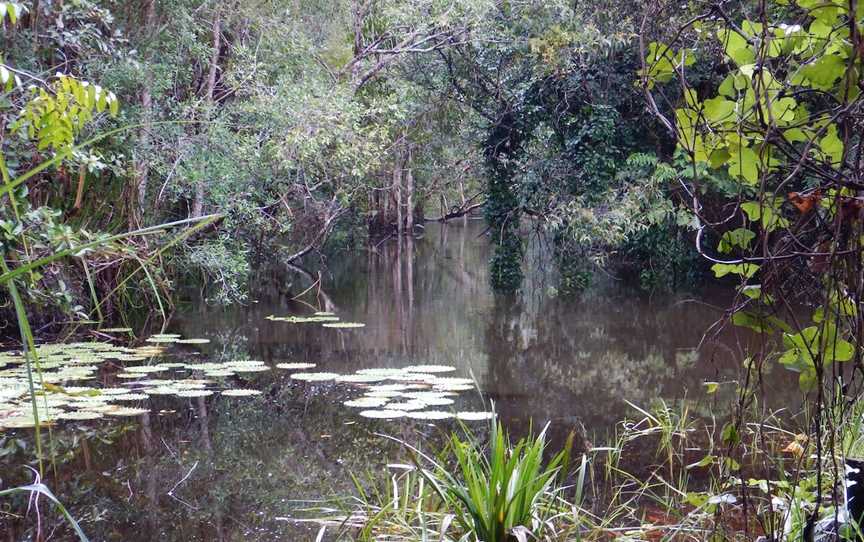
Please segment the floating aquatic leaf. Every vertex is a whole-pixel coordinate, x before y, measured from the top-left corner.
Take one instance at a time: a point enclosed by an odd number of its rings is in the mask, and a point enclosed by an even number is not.
[[[330,322],[326,323],[322,323],[322,327],[330,328],[345,329],[350,329],[361,328],[365,327],[365,323],[351,322]]]
[[[375,385],[368,388],[370,392],[383,391],[401,391],[405,390],[410,389],[410,386],[405,384],[385,384],[381,385]]]
[[[137,382],[123,384],[129,386],[158,386],[170,384],[172,382],[171,380],[153,379],[148,379],[144,380],[141,380]]]
[[[280,369],[291,370],[303,370],[310,369],[316,367],[316,364],[312,363],[280,363],[275,366]]]
[[[79,410],[77,411],[73,411],[60,413],[56,417],[57,420],[71,420],[80,421],[100,419],[105,416],[103,413],[92,411]]]
[[[385,376],[370,374],[354,374],[350,375],[342,375],[335,379],[339,382],[350,383],[366,383],[379,382],[387,379],[387,377]]]
[[[193,380],[179,380],[172,383],[173,386],[182,389],[200,389],[205,387],[213,382],[212,380]]]
[[[435,377],[434,381],[434,385],[436,386],[448,385],[452,386],[459,385],[464,385],[471,386],[474,384],[473,380],[468,378],[450,377]]]
[[[212,395],[213,391],[209,390],[197,389],[191,389],[187,390],[183,390],[176,393],[177,397],[191,398],[204,397]]]
[[[427,373],[436,373],[451,372],[456,370],[456,368],[452,366],[444,365],[417,365],[405,367],[403,370],[408,372]]]
[[[120,354],[114,357],[119,361],[143,361],[147,359],[147,356],[130,354]]]
[[[221,395],[226,396],[240,397],[249,396],[259,395],[263,392],[253,389],[229,389],[221,392]]]
[[[162,365],[152,365],[148,366],[139,366],[125,367],[125,372],[130,373],[140,373],[144,374],[149,373],[160,372],[168,370],[169,368]]]
[[[271,315],[266,317],[267,320],[291,323],[311,323],[334,322],[339,321],[339,318],[334,316],[313,316],[309,317],[295,316],[279,317]]]
[[[207,344],[211,342],[210,339],[202,338],[189,338],[187,339],[183,339],[176,341],[178,345],[179,344],[194,345],[203,344]]]
[[[428,397],[424,398],[420,398],[416,400],[427,406],[445,406],[454,404],[455,400],[445,397]]]
[[[474,390],[475,389],[473,385],[453,384],[436,384],[432,387],[437,391],[448,392],[458,392]]]
[[[365,410],[360,412],[359,415],[365,417],[369,418],[384,419],[394,419],[404,417],[407,413],[404,411],[383,409],[381,410]]]
[[[433,382],[437,381],[436,375],[425,373],[421,373],[399,372],[401,373],[388,376],[388,380],[402,381],[415,382],[420,381]]]
[[[427,404],[420,401],[410,400],[412,401],[408,401],[396,403],[390,403],[387,405],[388,409],[407,411],[421,410],[427,407]]]
[[[456,413],[457,419],[464,421],[478,421],[487,420],[493,418],[494,414],[492,412],[472,411],[464,411]]]
[[[175,337],[161,337],[151,336],[145,340],[145,342],[152,343],[174,343],[178,342],[179,338]]]
[[[235,372],[263,372],[268,371],[271,369],[264,365],[233,365],[229,368]]]
[[[407,418],[422,420],[441,420],[453,418],[453,414],[448,412],[442,411],[437,411],[434,410],[430,411],[423,411],[407,412]]]
[[[452,392],[436,391],[415,391],[411,392],[406,392],[401,394],[404,396],[410,398],[422,400],[431,398],[432,399],[443,398],[458,395]]]
[[[17,416],[15,417],[9,417],[4,419],[0,419],[0,427],[11,429],[28,428],[35,427],[36,423],[32,417],[22,416]],[[51,423],[47,420],[44,420],[40,418],[40,425],[47,425]]]
[[[151,345],[149,346],[143,346],[133,349],[132,353],[147,357],[151,357],[160,355],[164,353],[165,351],[164,347]]]
[[[162,338],[178,338],[178,340],[181,336],[180,334],[172,333],[160,333],[158,334],[152,334],[151,337]]]
[[[159,387],[147,389],[143,392],[149,395],[173,395],[181,391],[177,388],[166,386],[162,387]]]
[[[205,371],[205,376],[216,377],[228,377],[236,375],[235,371],[229,370],[214,370],[212,371]]]
[[[360,398],[344,402],[343,405],[354,408],[364,408],[369,409],[382,407],[388,402],[387,398],[362,397]]]
[[[367,369],[361,369],[355,372],[358,374],[365,375],[374,375],[387,377],[397,375],[402,375],[403,373],[402,369],[388,368],[371,368]]]
[[[120,387],[111,387],[107,388],[102,388],[97,390],[100,394],[105,395],[117,395],[124,394],[128,393],[128,389]]]
[[[379,398],[387,398],[398,397],[404,394],[398,391],[389,391],[383,390],[385,391],[372,391],[365,394],[366,397]]]
[[[122,407],[116,407],[105,410],[105,414],[112,416],[129,417],[138,416],[149,412],[149,409],[142,408]]]
[[[129,401],[144,400],[148,399],[148,395],[141,393],[126,393],[128,394],[117,395],[113,395],[108,398],[113,401]]]
[[[184,367],[189,370],[195,371],[200,370],[204,371],[215,370],[228,370],[225,364],[215,363],[200,363],[198,364],[184,364]]]
[[[334,380],[341,375],[336,373],[322,372],[316,373],[295,373],[289,376],[293,379],[313,382],[320,381],[327,381]]]

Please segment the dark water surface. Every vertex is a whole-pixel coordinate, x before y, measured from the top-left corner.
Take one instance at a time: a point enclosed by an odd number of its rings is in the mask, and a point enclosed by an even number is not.
[[[487,403],[491,401],[503,421],[517,434],[550,421],[554,439],[575,428],[597,446],[619,420],[635,413],[626,401],[645,407],[659,398],[673,401],[687,397],[702,414],[716,413],[704,392],[703,381],[726,381],[735,375],[736,344],[731,337],[706,341],[701,351],[694,350],[727,301],[720,295],[645,295],[627,289],[612,277],[600,277],[594,287],[576,298],[564,299],[554,292],[554,270],[541,241],[529,244],[524,292],[509,300],[490,294],[487,265],[490,253],[482,222],[429,225],[423,238],[400,244],[388,240],[372,250],[334,257],[319,271],[292,271],[276,264],[254,274],[253,302],[225,309],[198,303],[180,310],[166,331],[212,340],[185,355],[216,361],[234,359],[317,363],[316,370],[349,373],[359,369],[424,364],[456,365],[456,375],[475,377]],[[340,403],[359,394],[345,385],[300,383],[275,370],[230,379],[232,385],[263,390],[258,397],[153,398],[151,413],[131,422],[100,422],[55,428],[59,475],[46,480],[95,540],[314,540],[317,527],[293,521],[316,501],[354,493],[349,472],[363,477],[385,470],[384,464],[402,459],[398,446],[374,434],[378,431],[416,442],[435,442],[453,423],[366,420]],[[316,310],[333,311],[345,321],[365,322],[365,329],[342,330],[266,320],[269,315],[309,314]],[[33,537],[16,518],[0,515],[0,529],[12,540]],[[0,459],[5,483],[18,477],[20,454]],[[455,408],[484,409],[477,393],[463,393]],[[27,501],[16,500],[12,511],[23,515]],[[69,539],[71,534],[60,527],[53,539]],[[721,386],[718,396],[734,392],[733,386]],[[290,298],[312,287],[299,301]],[[114,385],[107,374],[102,384]]]

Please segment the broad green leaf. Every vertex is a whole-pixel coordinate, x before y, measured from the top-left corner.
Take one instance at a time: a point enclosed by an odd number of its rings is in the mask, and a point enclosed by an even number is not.
[[[815,62],[808,64],[801,68],[799,72],[801,77],[811,86],[816,89],[828,91],[833,87],[834,83],[844,75],[846,68],[846,61],[838,55],[833,55],[829,54],[821,57]]]
[[[719,96],[714,98],[703,101],[704,109],[704,114],[707,119],[712,122],[722,122],[732,120],[732,116],[735,110],[735,102],[730,101]]]
[[[822,152],[830,161],[833,167],[838,168],[842,162],[844,148],[843,143],[838,136],[838,130],[836,125],[832,124],[828,128],[825,135],[818,143],[819,147]]]
[[[730,154],[728,171],[730,175],[743,178],[745,182],[751,185],[757,184],[759,177],[759,163],[757,154],[748,147],[740,146],[735,148],[730,149]]]
[[[808,392],[812,391],[816,389],[818,383],[817,378],[817,374],[815,370],[805,370],[800,373],[799,378],[799,388],[804,392]]]
[[[707,455],[697,462],[686,466],[686,469],[700,468],[709,466],[713,464],[716,459],[714,455]]]
[[[734,230],[726,232],[721,236],[721,239],[718,245],[718,251],[722,253],[730,253],[737,247],[744,249],[749,248],[751,242],[757,235],[753,232],[745,228],[738,228]]]
[[[768,206],[769,202],[765,201],[761,206],[759,202],[752,201],[741,204],[741,208],[751,222],[759,222],[764,230],[769,232],[779,227],[785,227],[789,224],[788,220],[780,215],[777,209]],[[773,205],[779,207],[778,202],[774,200]]]
[[[755,55],[746,39],[735,31],[723,28],[718,31],[718,37],[722,45],[727,56],[735,62],[738,66],[750,64],[754,61]]]
[[[716,263],[711,268],[717,278],[723,277],[729,274],[736,274],[746,278],[750,278],[759,270],[759,266],[751,263],[729,264]]]

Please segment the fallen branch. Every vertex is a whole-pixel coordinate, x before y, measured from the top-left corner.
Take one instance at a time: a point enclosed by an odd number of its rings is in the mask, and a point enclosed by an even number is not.
[[[450,212],[440,217],[430,218],[426,218],[425,221],[430,222],[445,222],[452,219],[461,217],[470,213],[474,210],[479,208],[485,205],[485,201],[462,207],[457,208]]]

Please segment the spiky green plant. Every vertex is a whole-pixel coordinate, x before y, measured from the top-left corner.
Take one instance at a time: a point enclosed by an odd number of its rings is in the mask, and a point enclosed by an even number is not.
[[[560,475],[568,470],[573,434],[569,437],[564,449],[546,463],[543,458],[546,447],[545,437],[548,424],[537,436],[520,439],[514,446],[499,422],[492,425],[488,449],[472,437],[464,440],[457,434],[452,435],[449,442],[457,467],[455,473],[450,473],[445,465],[435,462],[432,469],[420,468],[420,472],[446,504],[455,512],[457,521],[464,530],[483,542],[498,542],[515,540],[519,532],[529,532],[538,538],[544,527],[544,518],[551,513],[555,498],[560,489],[557,483]]]

